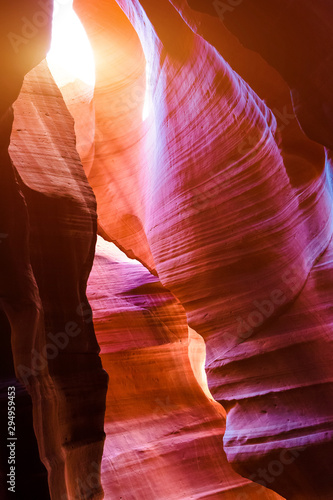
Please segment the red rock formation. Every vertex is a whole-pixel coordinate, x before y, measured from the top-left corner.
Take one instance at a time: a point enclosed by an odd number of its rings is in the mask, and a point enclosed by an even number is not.
[[[143,139],[146,133],[147,124],[142,124],[142,113],[145,95],[145,60],[138,36],[125,15],[114,1],[109,3],[101,2],[88,3],[75,1],[75,7],[86,29],[95,53],[96,69],[96,84],[93,102],[93,111],[95,119],[95,142],[91,152],[93,156],[81,156],[86,173],[97,199],[99,220],[99,233],[109,240],[116,242],[129,256],[137,258],[153,270],[155,266],[149,247],[143,224],[146,206],[145,199],[145,186],[148,181],[137,158],[145,156]],[[82,106],[70,100],[70,94],[62,89],[66,102],[76,121],[77,135],[80,144],[88,142],[86,120],[82,113]]]
[[[98,352],[110,377],[105,424],[107,438],[102,463],[102,481],[106,498],[181,500],[186,498],[275,499],[282,495],[293,500],[333,497],[333,486],[328,463],[332,453],[331,340],[332,197],[329,176],[331,158],[322,146],[331,147],[330,47],[329,4],[321,0],[313,7],[307,1],[297,26],[300,2],[245,0],[227,11],[224,27],[218,19],[191,10],[185,0],[137,0],[97,1],[76,0],[75,5],[90,37],[96,60],[96,91],[76,83],[62,89],[67,108],[44,63],[29,73],[16,105],[9,159],[8,148],[13,116],[10,107],[18,95],[23,76],[45,56],[50,22],[25,36],[29,43],[6,37],[6,30],[22,33],[21,19],[36,19],[36,2],[20,4],[8,14],[8,24],[1,23],[0,49],[4,56],[0,114],[1,202],[0,250],[2,314],[0,320],[6,339],[5,385],[17,374],[32,396],[34,425],[40,456],[48,471],[48,482],[51,500],[103,498],[99,471],[103,447],[106,380]],[[37,497],[48,498],[45,471],[38,459],[30,418],[27,422],[27,442],[32,442],[31,474]],[[97,223],[94,192],[98,202],[100,242],[88,289],[98,341],[97,344],[85,287],[94,258]],[[210,4],[192,0],[189,5],[215,15]],[[22,416],[31,414],[26,392],[22,392]],[[142,119],[143,105],[151,102],[150,114]],[[205,347],[207,351],[206,368],[208,387],[203,369]],[[93,190],[88,185],[75,145]],[[15,41],[22,46],[14,58]],[[147,70],[148,93],[143,93]],[[246,479],[232,471],[227,461]],[[36,487],[38,474],[45,476]],[[301,131],[296,115],[308,137]]]
[[[327,461],[324,451],[329,442],[329,434],[325,434],[329,420],[329,408],[321,421],[322,412],[313,396],[315,378],[309,372],[307,384],[303,384],[301,374],[296,385],[283,349],[275,349],[273,358],[269,353],[268,340],[272,335],[270,325],[298,298],[315,263],[326,249],[332,236],[331,196],[324,168],[323,150],[303,137],[295,121],[289,130],[278,130],[274,115],[227,63],[204,39],[194,34],[168,1],[156,3],[147,1],[119,2],[139,34],[148,65],[154,113],[145,137],[149,156],[142,156],[141,144],[136,151],[136,162],[141,161],[141,178],[148,179],[145,188],[146,209],[142,221],[161,282],[178,298],[186,309],[189,325],[204,337],[207,343],[207,374],[212,393],[228,410],[225,444],[228,456],[243,474],[267,485],[269,481],[258,476],[257,462],[260,458],[266,466],[279,461],[281,446],[292,451],[301,446],[319,446],[323,453],[319,466],[324,472]],[[245,353],[252,342],[259,343],[259,331],[263,335],[268,349],[260,355],[274,366],[276,381],[272,375],[263,395],[261,377],[257,375],[255,386],[245,399],[240,384],[233,386],[233,399],[230,405],[223,389],[224,365],[241,342],[244,350],[236,371],[246,380],[249,366]],[[311,477],[308,460],[301,459],[294,466],[305,479],[302,488],[290,476],[285,464],[269,486],[292,497],[298,495],[329,494],[331,486]],[[307,332],[302,343],[297,343],[291,335],[289,350],[294,352],[299,361],[297,370],[302,371],[309,357]],[[279,393],[278,404],[263,427],[264,403],[270,404],[270,393]],[[312,409],[311,415],[301,415],[295,407],[295,397],[289,386],[294,386],[306,406]],[[266,85],[256,84],[264,97],[282,102],[273,91],[267,93],[268,84],[275,74],[271,68]],[[288,420],[281,424],[278,416],[293,413],[293,426],[285,436]],[[281,368],[289,379],[282,390],[277,382]],[[244,418],[247,424],[241,440],[232,431],[244,425]],[[317,343],[325,350],[325,336],[319,332]],[[305,162],[300,140],[310,153]],[[79,12],[89,11],[88,5],[81,1]],[[247,442],[253,443],[248,452],[241,446]],[[106,11],[104,5],[97,2],[94,8]],[[288,92],[282,80],[282,95]],[[278,148],[283,135],[283,149]]]
[[[149,498],[179,500],[187,498],[232,499],[249,498],[274,500],[281,497],[263,487],[250,483],[233,472],[223,452],[222,443],[225,419],[223,408],[212,400],[202,374],[205,355],[202,340],[193,330],[189,338],[185,311],[168,290],[138,262],[129,259],[112,244],[99,238],[93,269],[89,279],[87,294],[94,313],[94,322],[98,341],[101,347],[102,362],[110,377],[105,425],[106,437],[102,467],[102,480],[106,499],[123,498],[139,500]],[[196,379],[190,361],[198,370]]]
[[[278,136],[280,136],[279,145],[290,181],[295,186],[303,184],[315,176],[324,169],[324,148],[307,138],[300,128],[293,109],[289,88],[279,73],[258,54],[244,47],[225,27],[219,18],[203,15],[189,9],[185,0],[174,0],[173,3],[184,19],[191,27],[213,45],[214,45],[223,57],[232,67],[266,103],[272,111],[277,121]],[[247,146],[252,147],[250,139]]]
[[[18,95],[25,74],[45,56],[50,36],[51,12],[51,2],[44,1],[42,13],[37,1],[27,2],[20,0],[2,8],[0,23],[0,45],[1,61],[0,84],[0,191],[0,299],[1,346],[0,421],[1,430],[0,455],[0,495],[2,499],[13,498],[25,498],[28,490],[38,498],[47,500],[49,496],[46,471],[39,458],[36,440],[33,429],[31,397],[15,376],[12,347],[14,341],[13,336],[23,338],[34,334],[33,321],[27,321],[29,316],[37,318],[39,305],[37,289],[30,265],[28,245],[27,211],[8,152],[13,116],[11,105]],[[13,462],[8,463],[9,453],[8,442],[9,396],[15,392],[15,432],[19,445],[15,446],[15,471],[20,480],[14,484],[15,494],[13,490],[13,483],[8,475]]]
[[[18,94],[25,73],[45,56],[50,33],[51,6],[46,2],[20,2],[15,8],[9,7],[5,13],[6,27],[1,21],[1,53],[4,57],[2,70],[5,80],[1,79],[1,236],[1,303],[9,322],[3,319],[4,335],[8,336],[10,327],[14,366],[9,362],[12,356],[10,346],[6,342],[8,361],[7,377],[15,370],[17,377],[27,386],[33,402],[34,425],[41,458],[48,469],[51,499],[59,499],[76,494],[79,480],[86,477],[93,469],[92,463],[100,461],[104,437],[103,427],[106,375],[101,368],[92,322],[86,322],[89,308],[86,304],[85,285],[93,259],[96,228],[95,199],[84,175],[76,150],[72,120],[47,69],[41,66],[29,74],[15,107],[16,116],[10,152],[15,168],[10,162],[8,148],[12,119],[10,106]],[[43,469],[36,459],[36,446],[33,436],[28,396],[17,381],[5,380],[2,395],[7,406],[7,387],[14,384],[17,388],[17,433],[24,441],[18,442],[16,478],[18,498],[26,498],[28,488],[34,498],[48,499],[48,488],[42,475]],[[24,445],[30,449],[25,455],[26,465],[22,469],[22,454],[20,447]],[[2,482],[1,490],[5,499],[8,493],[7,485]],[[7,475],[7,457],[1,475],[3,479]],[[97,483],[95,498],[101,498],[101,488]]]
[[[222,1],[188,0],[188,5],[218,17],[240,40],[243,44],[261,54],[272,66],[276,68],[288,84],[291,90],[294,106],[298,119],[307,135],[332,150],[333,146],[331,133],[332,125],[332,73],[333,59],[332,55],[333,41],[331,26],[333,11],[331,3],[327,0],[320,0],[316,2],[297,0],[273,0],[269,2],[262,0],[242,0]]]
[[[85,291],[86,283],[93,260],[96,231],[95,199],[84,174],[75,146],[73,122],[45,62],[27,75],[19,98],[14,107],[15,113],[10,153],[17,170],[29,213],[30,243],[30,258],[40,298],[40,311],[39,324],[34,337],[27,337],[25,344],[21,338],[13,337],[13,350],[17,373],[24,382],[29,384],[34,403],[35,425],[42,458],[48,469],[51,498],[59,499],[64,496],[84,498],[84,482],[89,475],[98,473],[93,465],[100,462],[104,438],[103,425],[106,383],[106,375],[102,369]],[[97,484],[94,498],[101,498],[101,487]]]

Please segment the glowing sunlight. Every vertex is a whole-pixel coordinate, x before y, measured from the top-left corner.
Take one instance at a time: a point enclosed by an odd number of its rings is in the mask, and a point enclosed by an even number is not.
[[[47,58],[48,65],[59,87],[62,87],[78,79],[93,87],[95,84],[95,68],[93,51],[85,30],[79,18],[73,9],[72,0],[55,0],[54,10],[51,48]]]

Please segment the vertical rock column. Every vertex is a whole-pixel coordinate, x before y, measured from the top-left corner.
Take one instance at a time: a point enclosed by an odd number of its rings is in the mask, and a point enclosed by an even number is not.
[[[0,486],[1,498],[26,498],[27,490],[37,499],[48,499],[49,495],[46,470],[40,461],[35,434],[33,429],[31,397],[16,376],[13,353],[21,340],[21,346],[26,345],[26,338],[34,339],[36,325],[39,321],[40,300],[29,259],[28,236],[28,216],[25,201],[18,184],[14,169],[8,153],[8,149],[13,119],[12,104],[17,97],[25,74],[44,57],[49,43],[52,8],[52,1],[45,1],[39,6],[37,1],[27,2],[21,0],[12,4],[8,3],[1,7],[0,36],[1,69],[0,76],[0,241],[1,353],[1,411],[1,482]],[[8,483],[10,466],[8,462],[9,452],[7,446],[9,409],[8,404],[8,387],[15,387],[15,429],[17,440],[15,448],[15,463],[10,464],[15,467],[15,480],[14,493],[8,489],[11,485]],[[19,350],[16,354],[16,361],[20,356]]]
[[[25,88],[15,106],[16,117],[9,158],[8,152],[13,116],[11,106],[19,94],[24,76],[45,57],[50,40],[52,7],[51,2],[19,2],[10,5],[2,12],[0,45],[2,58],[0,113],[1,117],[1,201],[0,287],[2,308],[6,316],[0,317],[3,328],[3,345],[7,350],[8,361],[5,367],[3,386],[7,385],[7,376],[14,374],[26,386],[32,398],[34,431],[37,437],[39,454],[47,469],[50,495],[51,499],[102,498],[99,473],[104,437],[103,427],[107,376],[102,369],[92,323],[91,310],[85,297],[85,286],[93,259],[96,234],[96,214],[94,197],[86,179],[76,151],[73,122],[45,65],[40,68],[41,76],[34,76],[29,88],[30,75],[26,79]],[[36,442],[32,433],[31,408],[28,395],[21,387],[17,391],[17,426],[20,433],[20,411],[25,421],[24,441],[16,447],[24,445],[25,457],[25,476],[20,476],[17,469],[17,482],[26,490],[17,498],[26,498],[28,486],[32,498],[47,500],[49,496],[45,470],[37,458]],[[31,476],[29,486],[25,477]],[[9,334],[11,338],[12,355],[10,350]],[[20,386],[17,380],[12,385]]]
[[[41,447],[41,455],[48,468],[51,494],[52,498],[102,498],[102,490],[99,478],[99,471],[104,439],[104,417],[107,376],[102,367],[92,321],[92,313],[85,294],[86,284],[93,261],[97,222],[95,198],[85,176],[75,145],[74,122],[44,61],[27,75],[19,98],[15,104],[15,116],[10,153],[18,172],[19,182],[26,201],[29,213],[30,235],[29,245],[31,262],[41,300],[43,319],[43,331],[38,335],[31,354],[31,366],[23,362],[16,367],[23,380],[32,387],[38,387],[38,400],[36,404],[35,427]]]

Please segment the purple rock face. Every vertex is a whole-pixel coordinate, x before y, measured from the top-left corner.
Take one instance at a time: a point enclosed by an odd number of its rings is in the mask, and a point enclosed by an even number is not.
[[[313,140],[325,146],[329,149],[333,149],[332,128],[333,104],[332,100],[333,50],[333,37],[331,27],[333,12],[332,3],[328,0],[320,0],[314,3],[310,1],[275,0],[268,2],[261,0],[210,1],[198,0],[188,0],[188,4],[194,9],[202,11],[219,18],[222,23],[233,33],[238,37],[242,44],[258,53],[272,66],[277,69],[290,87],[295,112],[301,126],[306,134]]]
[[[333,226],[331,176],[332,116],[332,9],[329,2],[230,0],[220,2],[152,0],[76,0],[73,5],[87,32],[95,56],[96,84],[94,89],[77,80],[57,86],[44,59],[50,45],[52,2],[19,2],[3,7],[0,24],[0,96],[0,323],[2,335],[0,360],[1,498],[11,498],[5,476],[15,475],[17,497],[47,500],[151,499],[307,500],[332,498],[332,332]],[[6,446],[9,416],[9,389],[16,393],[16,470],[11,471]]]

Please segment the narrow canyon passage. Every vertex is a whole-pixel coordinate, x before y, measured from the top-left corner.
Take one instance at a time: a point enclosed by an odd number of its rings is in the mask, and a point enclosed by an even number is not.
[[[88,283],[87,296],[93,311],[96,336],[101,349],[102,364],[109,376],[105,424],[106,437],[101,473],[105,498],[117,498],[125,495],[129,498],[161,498],[176,499],[206,497],[236,498],[244,494],[258,498],[277,498],[274,493],[259,485],[251,484],[233,472],[223,452],[222,441],[225,425],[225,413],[220,405],[214,402],[208,388],[204,370],[205,350],[203,339],[188,327],[184,309],[167,289],[137,261],[132,261],[112,244],[99,236],[94,264]],[[89,180],[95,186],[94,163],[103,164],[103,176],[113,167],[114,175],[121,175],[129,153],[125,148],[117,156],[112,147],[115,131],[119,135],[119,121],[126,119],[126,125],[135,117],[137,129],[149,118],[149,87],[145,89],[145,82],[140,74],[135,90],[130,80],[135,62],[132,45],[127,50],[126,65],[120,69],[114,61],[107,66],[112,72],[108,77],[108,86],[116,87],[121,79],[121,92],[128,99],[128,103],[112,91],[112,100],[122,99],[124,105],[120,111],[113,106],[113,115],[118,112],[116,123],[107,126],[99,121],[94,95],[92,85],[94,79],[88,73],[82,78],[83,70],[62,63],[62,51],[51,48],[52,57],[48,56],[48,64],[62,93],[66,104],[75,119],[76,145]],[[103,46],[113,48],[112,58],[119,57],[119,48],[127,45],[117,40],[114,33],[119,27],[119,15],[134,38],[135,33],[117,7],[112,14],[113,25],[105,34],[108,38],[108,43],[103,39]],[[131,198],[124,190],[128,189],[128,182],[117,183],[112,176],[106,183],[104,178],[101,188],[115,189],[123,205]],[[77,497],[95,493],[95,477],[91,477],[78,483]],[[144,73],[144,59],[141,54],[140,71]],[[97,137],[86,135],[91,129],[97,131]],[[84,59],[76,47],[76,60]],[[54,21],[62,23],[60,10]],[[197,471],[195,480],[190,473],[193,468]],[[104,137],[106,127],[108,134],[108,143]],[[129,473],[128,462],[135,471]],[[111,156],[115,165],[108,166]],[[137,53],[141,47],[136,39]],[[129,74],[126,81],[125,70]]]
[[[4,428],[7,415],[7,388],[15,386],[17,406],[17,453],[15,498],[26,498],[28,488],[34,499],[224,500],[328,500],[333,497],[331,470],[332,444],[332,233],[330,94],[322,65],[315,62],[322,56],[329,68],[332,37],[328,31],[331,9],[321,0],[316,8],[306,2],[300,24],[312,29],[326,16],[321,32],[310,31],[315,40],[308,61],[314,72],[303,83],[305,62],[302,42],[293,48],[292,56],[301,58],[292,73],[287,55],[283,66],[280,59],[292,37],[288,19],[295,20],[301,4],[285,0],[277,18],[274,1],[269,9],[261,1],[211,2],[212,7],[186,0],[116,0],[33,2],[28,6],[20,1],[16,11],[8,10],[0,46],[8,81],[1,79],[0,149],[1,169],[1,324],[3,350],[0,404]],[[14,498],[6,485],[7,453],[1,442],[1,499]],[[282,36],[269,41],[265,29],[254,22],[269,19]],[[249,28],[249,10],[252,6],[257,15]],[[29,449],[28,466],[24,466],[23,449]],[[254,23],[258,34],[251,38]],[[269,43],[281,44],[272,51]]]

